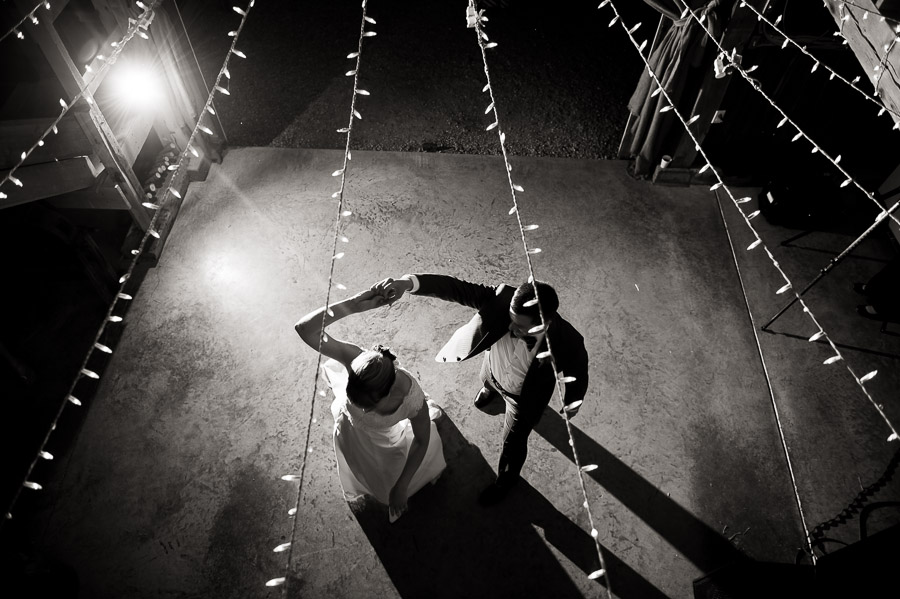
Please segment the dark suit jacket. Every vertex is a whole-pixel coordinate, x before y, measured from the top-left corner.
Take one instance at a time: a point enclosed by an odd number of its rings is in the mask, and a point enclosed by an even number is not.
[[[415,293],[461,304],[477,310],[470,322],[458,329],[436,357],[436,361],[462,361],[477,355],[489,348],[509,331],[509,306],[516,288],[504,284],[494,287],[467,282],[450,276],[431,274],[416,274],[420,287]],[[549,337],[557,367],[565,376],[574,376],[577,380],[565,384],[564,400],[567,405],[584,398],[588,384],[588,358],[582,335],[570,324],[557,314],[548,328],[538,353],[544,351]],[[534,359],[527,372],[520,395],[520,404],[524,406],[545,406],[555,390],[553,371],[549,358]]]

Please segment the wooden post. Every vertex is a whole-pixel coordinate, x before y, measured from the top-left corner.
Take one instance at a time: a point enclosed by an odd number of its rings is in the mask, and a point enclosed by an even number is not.
[[[871,93],[877,81],[877,93],[883,104],[891,111],[889,114],[897,124],[900,120],[900,86],[897,81],[900,62],[900,42],[894,41],[898,34],[892,27],[892,23],[884,22],[875,14],[870,14],[864,19],[865,11],[850,5],[825,3],[869,79],[867,84],[862,79],[857,85],[860,89]],[[872,0],[856,0],[856,4],[873,11],[877,10]],[[847,21],[843,20],[844,15],[849,15]]]
[[[76,118],[101,162],[123,189],[134,221],[143,231],[149,227],[150,219],[146,208],[142,206],[141,185],[128,161],[122,152],[99,107],[93,102],[85,102],[88,108],[86,112],[74,110]],[[53,25],[53,20],[44,15],[39,24],[30,30],[70,99],[80,93],[86,85],[85,81],[68,52]],[[18,7],[25,12],[33,7],[31,0],[15,0]],[[100,84],[99,77],[93,77],[90,83],[92,87]],[[143,40],[134,40],[129,43],[139,43]]]

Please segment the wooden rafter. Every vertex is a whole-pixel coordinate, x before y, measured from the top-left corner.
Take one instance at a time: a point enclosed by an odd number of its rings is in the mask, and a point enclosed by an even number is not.
[[[81,102],[86,105],[86,110],[74,112],[76,117],[92,147],[93,151],[123,190],[135,223],[144,231],[149,225],[150,219],[146,208],[141,205],[142,199],[141,186],[127,157],[122,150],[99,107],[95,102]],[[32,34],[67,94],[72,97],[80,93],[87,85],[54,27],[53,20],[45,16],[32,30]],[[30,0],[15,0],[21,10],[28,10]],[[95,89],[100,82],[98,77],[93,77],[89,86]]]

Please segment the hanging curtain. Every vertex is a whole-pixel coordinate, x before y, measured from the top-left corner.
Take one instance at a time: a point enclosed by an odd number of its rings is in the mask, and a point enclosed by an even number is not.
[[[704,63],[703,59],[708,43],[712,43],[703,27],[689,14],[681,20],[682,4],[673,0],[644,0],[674,22],[654,49],[648,60],[650,67],[657,76],[662,86],[682,114],[690,114],[700,89],[685,89],[685,83],[691,70],[698,67],[712,68],[711,60]],[[673,125],[681,126],[673,112],[659,112],[669,103],[664,94],[652,95],[657,87],[648,70],[644,69],[637,86],[628,104],[628,108],[634,117],[630,129],[632,137],[629,153],[634,159],[635,176],[649,177],[667,149],[674,146],[668,138]],[[705,27],[718,39],[722,32],[714,10],[720,4],[720,0],[704,1],[692,11],[703,19]]]

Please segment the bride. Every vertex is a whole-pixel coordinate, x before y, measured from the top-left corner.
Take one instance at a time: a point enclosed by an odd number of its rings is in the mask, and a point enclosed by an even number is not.
[[[341,486],[348,501],[367,494],[389,507],[389,518],[392,523],[407,510],[407,498],[430,482],[435,482],[445,467],[441,441],[431,415],[437,418],[442,414],[440,408],[430,402],[413,375],[395,364],[396,356],[380,345],[373,350],[365,350],[353,343],[339,340],[323,332],[323,328],[347,316],[373,309],[389,303],[376,286],[330,306],[328,310],[321,308],[301,317],[294,328],[305,343],[317,351],[321,337],[321,354],[329,359],[323,366],[323,372],[336,396],[331,409],[335,420],[333,439]]]

